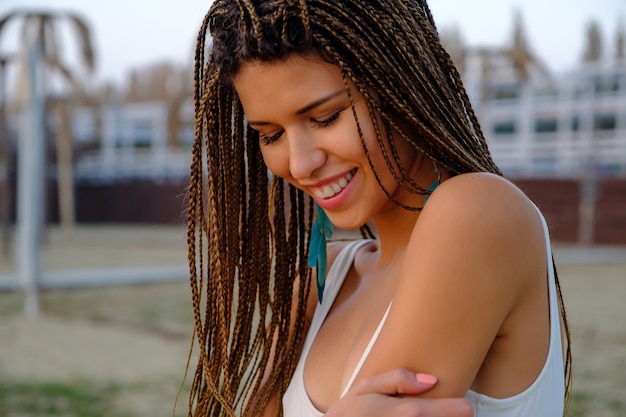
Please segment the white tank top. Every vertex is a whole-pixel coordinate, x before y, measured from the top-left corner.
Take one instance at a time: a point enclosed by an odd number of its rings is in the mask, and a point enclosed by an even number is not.
[[[497,399],[469,390],[465,398],[474,406],[474,417],[559,417],[563,416],[564,396],[564,369],[561,339],[560,320],[548,228],[542,215],[540,214],[544,231],[546,246],[550,311],[550,339],[548,355],[542,371],[530,387],[518,394],[509,398]],[[359,249],[370,241],[360,240],[346,245],[337,256],[327,275],[323,301],[316,309],[295,372],[282,401],[285,417],[320,417],[324,414],[315,408],[309,397],[304,384],[304,366],[311,346],[335,299]],[[341,397],[347,393],[376,340],[385,322],[389,309],[388,308],[361,357]]]

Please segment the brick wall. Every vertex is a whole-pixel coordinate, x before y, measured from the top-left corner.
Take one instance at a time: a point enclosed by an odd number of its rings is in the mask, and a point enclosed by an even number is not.
[[[80,223],[132,223],[159,224],[186,223],[185,201],[187,181],[168,182],[133,181],[110,184],[80,184],[75,187],[76,211],[76,220]],[[58,208],[55,189],[53,185],[48,193],[48,220],[54,222],[58,222]]]
[[[600,181],[595,209],[594,242],[605,244],[626,244],[626,180],[607,179]]]
[[[580,216],[579,211],[580,189],[578,181],[572,180],[546,179],[525,179],[521,180],[513,180],[537,206],[542,212],[548,224],[552,238],[557,242],[562,242],[573,243],[578,241]]]
[[[182,180],[177,182],[165,182],[161,183],[136,181],[124,183],[108,184],[77,184],[76,189],[76,214],[78,223],[141,223],[164,224],[185,222],[185,198],[187,182]],[[554,242],[565,243],[578,243],[580,234],[580,202],[581,188],[578,180],[538,179],[519,179],[513,181],[530,197],[545,215]],[[626,179],[604,179],[599,182],[595,209],[593,239],[594,244],[615,244],[626,245]],[[47,192],[47,217],[50,222],[58,222],[58,213],[54,186],[50,186]]]

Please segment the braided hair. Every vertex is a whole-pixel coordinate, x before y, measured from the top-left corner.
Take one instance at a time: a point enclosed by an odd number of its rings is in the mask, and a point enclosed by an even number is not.
[[[251,61],[278,62],[294,54],[314,53],[339,67],[348,92],[350,82],[366,97],[381,151],[398,184],[414,193],[430,193],[417,185],[402,165],[392,141],[389,155],[382,143],[387,131],[397,133],[419,151],[452,173],[487,172],[502,175],[492,158],[458,72],[440,42],[433,18],[425,0],[215,0],[202,24],[197,40],[194,73],[195,133],[189,190],[188,239],[190,278],[199,357],[191,388],[189,416],[261,415],[272,394],[282,398],[297,363],[304,335],[306,302],[310,289],[311,273],[306,261],[313,214],[311,198],[281,179],[269,176],[260,151],[259,134],[248,126],[231,80],[242,66]],[[276,413],[283,415],[280,404]],[[413,211],[421,208],[404,206]]]

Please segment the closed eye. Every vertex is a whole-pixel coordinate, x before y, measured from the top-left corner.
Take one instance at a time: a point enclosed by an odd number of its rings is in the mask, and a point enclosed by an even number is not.
[[[322,120],[311,118],[310,121],[312,122],[313,126],[323,128],[330,126],[334,122],[340,117],[341,111],[338,111],[327,118]],[[259,139],[262,140],[264,145],[268,145],[273,143],[279,139],[283,134],[285,130],[281,130],[273,135],[269,136],[259,132]]]
[[[274,142],[280,138],[284,132],[284,130],[281,130],[275,134],[270,136],[265,135],[259,132],[259,139],[262,140],[264,145],[268,145]]]
[[[334,113],[329,117],[323,120],[319,120],[312,118],[310,120],[314,125],[320,127],[324,128],[329,126],[335,121],[339,118],[341,112],[339,111],[335,113]]]

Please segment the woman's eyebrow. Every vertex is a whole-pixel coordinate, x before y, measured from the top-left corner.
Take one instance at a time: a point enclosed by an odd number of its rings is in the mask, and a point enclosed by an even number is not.
[[[323,104],[329,100],[346,91],[343,89],[332,93],[315,101],[300,109],[296,112],[296,115],[300,115],[309,111]]]
[[[301,115],[321,105],[344,92],[346,90],[342,89],[329,94],[311,103],[296,111],[296,115]],[[269,122],[261,121],[248,121],[249,125],[259,126],[271,124]]]

